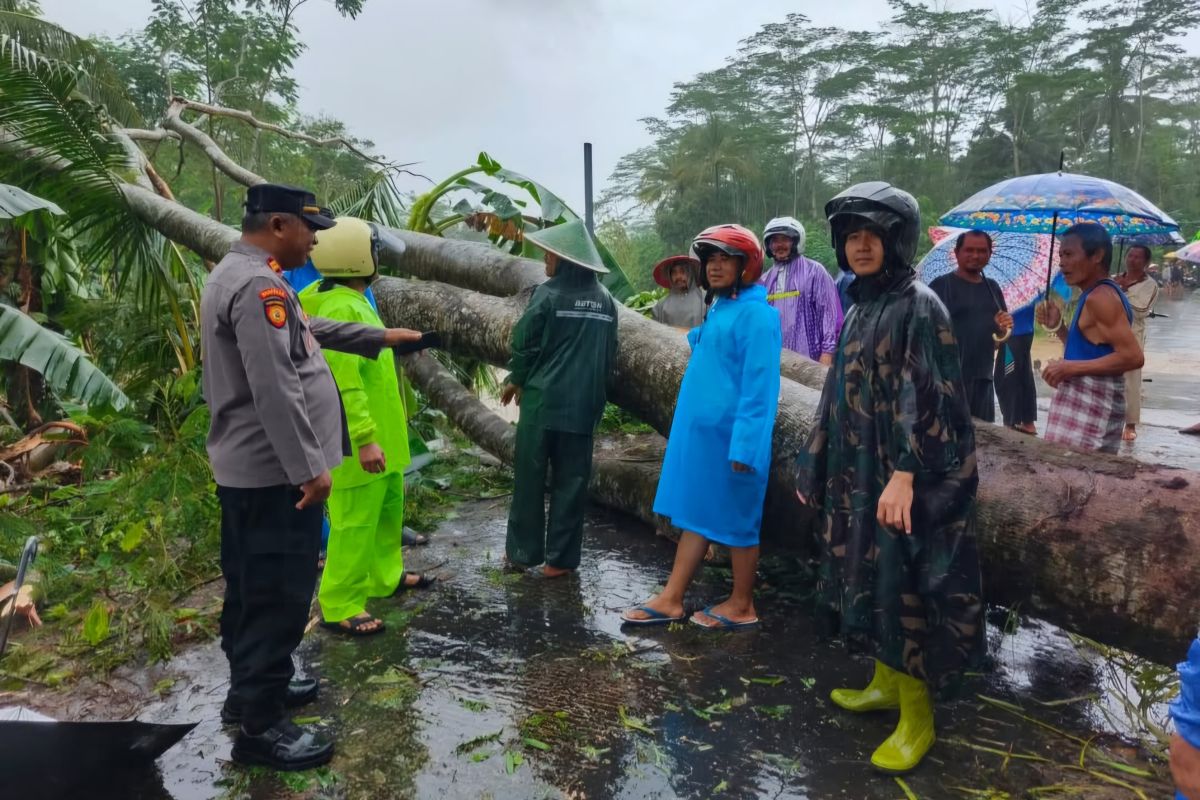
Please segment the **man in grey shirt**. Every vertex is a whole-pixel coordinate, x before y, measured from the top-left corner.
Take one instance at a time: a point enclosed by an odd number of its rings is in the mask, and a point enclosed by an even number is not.
[[[223,649],[230,663],[231,685],[222,713],[223,722],[242,724],[232,751],[233,761],[282,769],[309,769],[331,760],[333,742],[293,725],[285,710],[316,698],[316,681],[294,681],[291,655],[303,636],[315,586],[324,504],[331,487],[330,471],[351,451],[339,394],[320,346],[372,358],[383,348],[420,340],[420,332],[306,318],[282,271],[304,264],[316,240],[316,232],[336,224],[305,189],[269,184],[249,188],[241,238],[210,274],[202,295],[201,316],[204,394],[212,416],[207,446],[222,512],[221,560],[226,586],[220,625]]]

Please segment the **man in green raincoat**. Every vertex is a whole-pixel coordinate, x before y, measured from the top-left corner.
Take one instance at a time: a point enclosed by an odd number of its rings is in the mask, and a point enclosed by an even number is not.
[[[808,442],[798,458],[797,491],[802,501],[816,508],[822,547],[817,604],[823,623],[852,647],[875,655],[874,677],[865,689],[835,689],[830,699],[850,712],[899,710],[899,724],[870,757],[876,769],[902,773],[917,766],[935,741],[932,694],[952,690],[965,672],[980,666],[986,647],[975,509],[978,479],[973,429],[949,315],[935,294],[916,279],[912,267],[922,224],[918,204],[910,194],[878,180],[853,186],[825,206],[839,264],[857,276],[848,289],[855,301],[845,321]]]
[[[556,578],[579,567],[583,526],[592,462],[593,435],[606,404],[606,382],[617,355],[617,304],[596,276],[608,272],[593,241],[582,222],[574,221],[527,234],[526,240],[544,251],[548,281],[538,286],[513,333],[510,371],[501,398],[504,406],[515,399],[521,410],[515,445],[513,498],[508,523],[506,554],[510,567],[521,570],[544,563],[543,575]],[[551,475],[548,527],[544,502],[548,469]]]
[[[353,450],[332,473],[332,490],[328,503],[331,531],[318,597],[324,626],[338,633],[360,636],[383,632],[384,625],[365,611],[368,597],[387,597],[408,588],[424,588],[433,581],[426,576],[404,572],[402,551],[405,468],[410,462],[405,405],[392,352],[387,350],[374,359],[333,352],[324,354],[339,390]],[[335,227],[321,234],[310,258],[324,280],[312,283],[299,294],[302,307],[308,315],[383,327],[381,319],[365,297],[365,290],[377,274],[378,232],[369,222],[342,216]]]

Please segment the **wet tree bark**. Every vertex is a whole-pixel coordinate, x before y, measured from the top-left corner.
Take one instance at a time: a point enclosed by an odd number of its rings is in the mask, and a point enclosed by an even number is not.
[[[597,441],[593,473],[590,485],[591,496],[604,505],[624,511],[647,521],[653,522],[652,507],[665,440],[660,437],[639,437],[638,441],[625,442],[602,438]],[[485,450],[508,464],[513,463],[516,428],[491,410],[434,358],[403,356],[398,359],[414,385],[474,442]]]
[[[1200,474],[1115,457],[1075,453],[993,425],[977,428],[980,475],[980,533],[989,602],[1014,606],[1084,635],[1169,664],[1185,650],[1200,621],[1200,594],[1193,590],[1200,575]],[[450,349],[499,364],[507,359],[507,341],[526,298],[497,298],[439,284],[384,278],[374,287],[380,310],[389,323],[447,332]],[[619,364],[610,387],[610,398],[667,435],[688,348],[677,333],[633,314],[622,314]],[[810,427],[824,367],[790,354],[784,358],[780,408],[775,435],[775,458],[764,531],[766,541],[812,547],[811,512],[794,501],[790,466]],[[601,501],[653,523],[651,474],[642,463],[634,468],[620,461],[606,465],[607,490],[596,494]],[[483,436],[467,435],[499,456]],[[480,405],[477,414],[496,417]],[[460,425],[467,421],[451,413]]]
[[[981,481],[980,526],[989,601],[1013,605],[1082,634],[1165,663],[1176,661],[1196,634],[1200,610],[1200,474],[1113,457],[1069,453],[1057,447],[990,426],[981,426],[977,433]],[[507,360],[509,335],[532,288],[541,280],[539,264],[503,255],[486,245],[449,241],[410,232],[396,232],[408,245],[404,257],[385,252],[383,262],[421,280],[383,278],[374,286],[382,315],[389,324],[445,332],[450,351],[500,364]],[[676,396],[688,356],[687,345],[677,333],[629,312],[622,314],[619,361],[610,386],[610,398],[666,435],[669,431]],[[797,504],[791,490],[791,464],[811,426],[824,368],[789,354],[781,365],[784,375],[774,441],[775,461],[765,523],[767,542],[809,545],[811,513]],[[124,189],[132,210],[142,219],[205,258],[218,261],[237,236],[233,230],[131,184]],[[597,491],[602,499],[646,518],[653,489],[653,462],[607,466]],[[459,402],[456,420],[485,447],[500,434],[482,409]]]

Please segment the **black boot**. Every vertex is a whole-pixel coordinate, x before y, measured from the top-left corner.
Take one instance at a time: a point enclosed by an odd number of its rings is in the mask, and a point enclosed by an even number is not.
[[[314,679],[296,679],[289,683],[284,703],[286,708],[294,708],[302,706],[314,701],[318,694],[318,682]],[[224,724],[239,724],[242,720],[243,709],[240,699],[231,692],[226,698],[221,711],[221,719]]]
[[[334,753],[334,743],[322,735],[301,728],[284,717],[266,730],[256,734],[248,733],[244,727],[239,730],[232,749],[232,760],[238,764],[250,766],[256,765],[284,771],[297,771],[315,768],[330,762]]]

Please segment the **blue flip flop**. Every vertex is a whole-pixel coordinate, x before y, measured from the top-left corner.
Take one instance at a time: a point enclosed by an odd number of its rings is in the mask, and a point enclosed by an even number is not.
[[[621,618],[623,624],[635,626],[654,626],[682,622],[686,619],[686,615],[677,617],[672,617],[657,611],[647,606],[643,605],[628,610],[622,614]],[[647,614],[649,618],[643,619],[637,619],[626,616],[631,611],[641,611]]]
[[[714,625],[710,625],[697,621],[694,616],[690,617],[690,621],[694,624],[706,629],[717,630],[738,629],[757,626],[760,622],[757,618],[748,621],[740,622],[736,622],[726,617],[716,614],[712,612],[713,605],[702,610],[702,613],[711,618],[717,620],[718,624]]]

